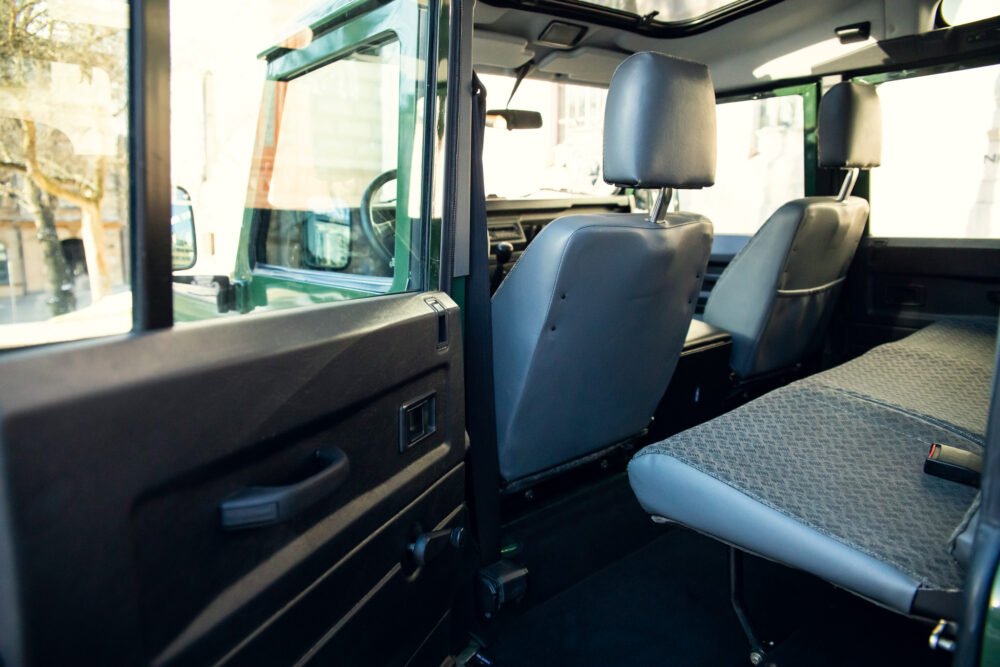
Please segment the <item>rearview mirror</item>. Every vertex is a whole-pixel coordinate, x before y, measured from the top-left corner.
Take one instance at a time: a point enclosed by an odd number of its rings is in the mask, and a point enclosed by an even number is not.
[[[486,126],[491,128],[513,130],[523,130],[538,129],[543,126],[541,113],[536,111],[512,109],[496,109],[487,111],[486,120]]]
[[[183,187],[175,187],[172,204],[171,215],[172,267],[174,271],[190,269],[195,265],[197,257],[196,234],[190,195]]]

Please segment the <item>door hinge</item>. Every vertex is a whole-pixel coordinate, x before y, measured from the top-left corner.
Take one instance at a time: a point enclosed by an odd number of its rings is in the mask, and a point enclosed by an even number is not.
[[[225,313],[233,311],[245,314],[253,310],[252,300],[250,297],[249,282],[241,280],[232,280],[226,276],[213,276],[213,282],[218,285],[217,302],[218,313]]]

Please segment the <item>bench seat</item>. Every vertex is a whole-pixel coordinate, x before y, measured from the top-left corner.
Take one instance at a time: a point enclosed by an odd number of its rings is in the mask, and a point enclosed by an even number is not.
[[[983,447],[996,333],[992,327],[944,321],[899,342],[882,346],[844,365],[777,390],[717,418],[640,450],[629,465],[629,478],[640,504],[651,514],[676,522],[748,551],[809,572],[899,612],[912,614],[917,590],[948,591],[960,588],[964,571],[951,552],[951,535],[963,521],[978,492],[972,488],[924,474],[921,467],[931,442],[940,442],[978,453]]]

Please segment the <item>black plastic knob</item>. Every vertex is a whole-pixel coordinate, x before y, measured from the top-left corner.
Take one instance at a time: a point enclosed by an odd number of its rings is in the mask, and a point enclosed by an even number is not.
[[[513,245],[509,242],[500,242],[495,247],[494,253],[496,257],[497,263],[501,266],[509,262],[514,251]]]

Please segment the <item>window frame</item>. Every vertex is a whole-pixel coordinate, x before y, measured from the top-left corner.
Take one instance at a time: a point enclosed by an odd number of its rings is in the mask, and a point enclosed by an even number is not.
[[[136,335],[146,331],[173,327],[173,288],[171,234],[172,201],[170,127],[170,81],[169,0],[129,0],[128,64],[129,136],[129,234],[133,329],[125,335]]]

